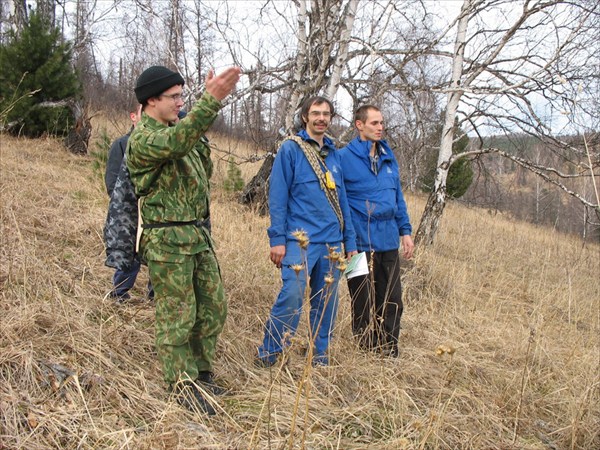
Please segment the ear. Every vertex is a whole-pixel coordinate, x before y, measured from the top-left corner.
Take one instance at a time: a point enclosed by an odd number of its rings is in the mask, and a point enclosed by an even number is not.
[[[355,121],[355,128],[356,126],[357,130],[362,131],[364,126],[364,123],[362,121],[358,120]]]

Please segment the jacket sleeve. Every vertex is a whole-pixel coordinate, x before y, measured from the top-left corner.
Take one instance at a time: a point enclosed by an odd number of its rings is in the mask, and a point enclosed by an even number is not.
[[[134,188],[129,177],[125,159],[121,165],[111,196],[104,230],[105,249],[107,258],[105,262],[107,266],[122,270],[130,270],[136,256],[135,248],[137,233],[138,216],[137,207],[137,198],[134,192]]]
[[[118,139],[113,142],[109,151],[106,168],[105,177],[105,183],[108,195],[111,196],[119,173],[120,166],[124,156],[128,138],[127,135]]]
[[[342,183],[338,191],[340,206],[344,222],[343,238],[346,252],[357,251],[356,240],[356,233],[353,224],[350,208],[348,202],[346,191],[344,182]],[[342,175],[342,181],[344,178]]]
[[[402,190],[400,179],[398,176],[397,189],[396,188],[397,196],[397,207],[396,220],[399,230],[400,236],[408,235],[412,235],[412,228],[409,217],[406,204]]]
[[[292,186],[295,160],[293,153],[294,147],[298,145],[291,141],[286,141],[282,145],[276,155],[271,172],[269,190],[269,209],[271,225],[268,229],[268,234],[271,247],[278,245],[285,245],[287,238],[287,218],[289,195],[290,190]]]
[[[212,176],[213,172],[213,164],[211,158],[211,151],[208,139],[203,135],[198,142],[196,148],[200,156],[201,162],[209,180]]]
[[[132,133],[132,144],[129,149],[128,160],[129,167],[137,170],[149,167],[156,167],[167,161],[181,158],[194,149],[199,140],[210,127],[216,118],[221,107],[221,103],[209,93],[205,92],[188,113],[185,118],[181,120],[174,126],[163,128],[146,133]]]

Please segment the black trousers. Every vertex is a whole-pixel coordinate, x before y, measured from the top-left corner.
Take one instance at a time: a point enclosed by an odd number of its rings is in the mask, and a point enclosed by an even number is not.
[[[348,279],[348,286],[351,298],[352,308],[352,327],[354,335],[358,338],[361,347],[373,350],[391,351],[397,353],[400,328],[400,320],[403,312],[402,293],[400,275],[400,262],[398,249],[392,251],[367,253],[367,258],[369,262],[370,273],[366,275]]]

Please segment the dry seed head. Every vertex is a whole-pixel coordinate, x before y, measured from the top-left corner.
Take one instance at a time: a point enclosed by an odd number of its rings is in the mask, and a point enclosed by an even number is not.
[[[328,252],[329,254],[325,257],[333,262],[337,261],[342,257],[341,253],[337,251],[338,247],[336,246],[331,246],[327,245]]]
[[[409,439],[405,438],[401,438],[401,439],[397,441],[397,445],[398,445],[400,449],[405,449],[410,448],[411,444],[411,442]]]
[[[331,273],[330,273],[325,276],[324,280],[327,285],[331,285],[335,280],[335,279]]]
[[[307,248],[309,243],[309,239],[307,234],[306,231],[302,230],[296,230],[291,233],[291,235],[295,238],[296,238],[301,249],[305,249]]]
[[[436,354],[439,356],[443,355],[445,353],[452,355],[456,352],[456,349],[454,347],[445,345],[439,345],[436,350]]]
[[[288,330],[286,330],[283,335],[282,340],[282,342],[288,345],[290,344],[293,337],[294,337],[292,333]]]
[[[339,252],[335,251],[330,251],[329,256],[325,257],[328,258],[330,260],[334,262],[339,261],[341,255]]]
[[[348,265],[348,261],[344,255],[340,253],[340,257],[338,261],[337,269],[342,272],[344,272],[346,269]]]
[[[297,276],[304,268],[303,264],[295,264],[290,266],[292,270],[293,269]]]

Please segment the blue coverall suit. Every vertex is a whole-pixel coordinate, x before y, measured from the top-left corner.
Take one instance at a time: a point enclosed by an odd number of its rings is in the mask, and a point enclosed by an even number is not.
[[[286,245],[286,253],[282,262],[281,274],[283,286],[273,306],[267,323],[263,342],[258,351],[259,359],[272,363],[288,343],[286,338],[294,335],[300,319],[308,273],[310,281],[310,327],[314,348],[313,364],[328,364],[328,348],[337,310],[337,291],[341,272],[324,257],[329,254],[327,246],[335,246],[339,252],[344,251],[340,244],[344,243],[346,252],[356,251],[355,236],[343,182],[338,151],[331,140],[326,137],[320,153],[327,155],[321,160],[334,177],[345,224],[343,231],[338,218],[330,205],[315,173],[298,144],[289,140],[284,142],[278,152],[273,165],[270,181],[269,202],[271,225],[268,231],[271,246]],[[290,233],[303,229],[308,235],[310,242],[306,251],[301,251],[297,241]],[[306,131],[302,130],[297,135],[318,149],[318,143],[311,139]],[[290,266],[303,263],[307,266],[297,274]],[[335,281],[326,287],[325,278],[330,271]]]

